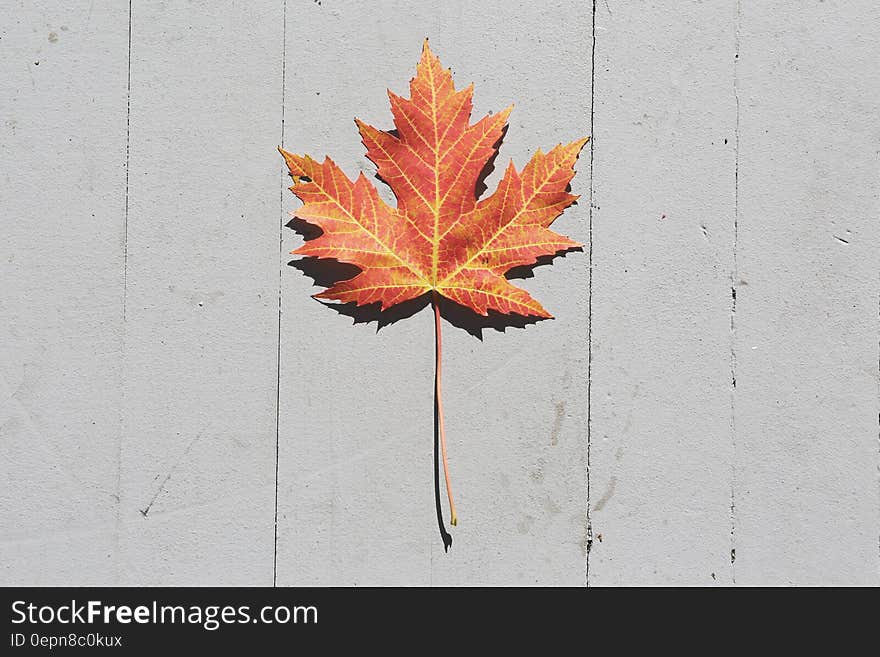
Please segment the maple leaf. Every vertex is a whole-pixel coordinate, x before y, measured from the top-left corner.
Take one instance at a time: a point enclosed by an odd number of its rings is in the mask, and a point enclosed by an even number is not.
[[[511,284],[503,275],[513,267],[535,264],[540,256],[554,255],[583,245],[548,229],[554,220],[579,197],[567,192],[576,159],[588,138],[557,146],[547,153],[538,150],[520,173],[510,162],[494,194],[478,201],[475,189],[485,166],[495,157],[512,106],[471,124],[473,85],[457,92],[449,69],[444,69],[425,41],[408,100],[388,91],[396,132],[382,131],[355,119],[369,158],[378,167],[378,175],[390,186],[398,202],[395,209],[384,202],[362,172],[353,183],[329,157],[322,162],[281,150],[295,184],[291,189],[304,204],[293,215],[321,229],[324,233],[291,253],[333,259],[358,266],[362,272],[315,295],[319,298],[363,305],[379,302],[383,310],[432,291],[485,316],[489,311],[547,318],[552,316],[524,290]]]
[[[362,172],[353,182],[328,156],[321,163],[307,155],[295,155],[279,148],[295,183],[290,189],[304,204],[291,214],[323,232],[291,253],[357,265],[361,272],[314,295],[318,298],[362,305],[380,303],[382,310],[429,293],[434,307],[437,361],[435,393],[452,523],[457,523],[449,482],[440,391],[440,295],[485,316],[490,311],[543,318],[552,317],[528,292],[511,284],[505,275],[511,268],[536,264],[541,256],[550,256],[583,246],[549,229],[554,220],[579,197],[568,192],[575,161],[589,138],[558,145],[545,154],[539,149],[520,172],[510,162],[493,194],[478,200],[477,187],[485,168],[496,156],[512,106],[471,124],[473,85],[456,91],[451,74],[431,51],[426,38],[416,76],[410,81],[410,99],[388,92],[396,130],[383,131],[355,119],[368,155],[398,200],[395,208],[384,202]]]

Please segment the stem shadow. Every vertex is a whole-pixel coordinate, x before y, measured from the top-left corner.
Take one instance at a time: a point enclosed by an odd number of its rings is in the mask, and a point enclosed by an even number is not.
[[[441,499],[440,476],[439,439],[440,439],[439,420],[439,406],[435,386],[434,405],[434,438],[433,461],[434,489],[436,510],[439,532],[444,545],[444,551],[447,552],[452,545],[453,538],[446,528],[443,516]]]

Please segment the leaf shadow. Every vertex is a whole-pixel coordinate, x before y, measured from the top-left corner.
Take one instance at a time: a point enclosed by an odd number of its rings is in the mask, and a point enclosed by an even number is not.
[[[489,309],[487,316],[483,316],[466,307],[441,297],[439,301],[441,316],[454,327],[461,329],[482,342],[485,330],[493,330],[504,333],[509,328],[521,328],[538,323],[546,318],[513,314],[503,314]],[[431,294],[425,294],[417,298],[396,305],[383,311],[378,303],[359,306],[354,303],[337,303],[317,299],[318,302],[341,315],[352,318],[354,324],[376,322],[378,331],[401,320],[411,317],[429,305]],[[298,270],[313,279],[316,286],[328,287],[339,281],[350,279],[360,271],[358,267],[333,260],[305,257],[288,262],[288,266]],[[545,262],[540,262],[528,267],[518,267],[507,278],[530,278],[534,276],[533,269],[551,262],[553,257],[548,257]]]
[[[521,328],[538,323],[545,318],[512,314],[503,314],[489,309],[488,315],[483,316],[466,307],[441,297],[440,302],[440,315],[452,325],[465,331],[479,340],[483,341],[483,332],[487,330],[505,332],[507,328]],[[358,306],[354,303],[337,303],[320,300],[316,301],[342,315],[352,318],[354,324],[376,322],[378,330],[414,315],[430,304],[430,294],[425,295],[396,305],[383,311],[379,303]],[[316,286],[329,287],[338,282],[352,278],[360,271],[359,267],[332,259],[302,257],[288,262],[288,266],[296,269],[312,279]],[[581,246],[551,255],[542,256],[533,264],[512,268],[506,275],[509,280],[533,278],[535,268],[548,265],[557,257],[564,257],[570,252],[584,251]],[[293,218],[286,225],[308,240],[313,239],[323,233],[320,229],[298,218]]]
[[[441,539],[444,545],[444,551],[447,552],[451,547],[453,542],[453,538],[446,527],[443,516],[441,497],[440,478],[440,457],[439,453],[440,437],[440,424],[439,426],[440,414],[437,396],[435,393],[434,398],[434,412],[433,417],[434,421],[433,468],[434,493],[437,521]]]

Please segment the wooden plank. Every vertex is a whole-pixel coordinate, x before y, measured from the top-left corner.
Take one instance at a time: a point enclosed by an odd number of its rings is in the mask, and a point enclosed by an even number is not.
[[[124,3],[104,2],[62,7],[53,2],[1,3],[0,50],[4,73],[0,78],[0,204],[4,213],[0,261],[0,457],[3,484],[0,488],[0,585],[109,584],[117,580],[118,504],[117,454],[120,437],[120,361],[122,318],[128,10]]]
[[[734,8],[729,1],[700,3],[596,5],[596,47],[593,248],[591,467],[590,504],[593,540],[590,558],[590,584],[710,584],[730,582],[731,412],[731,281],[733,240],[735,103],[733,91]]]
[[[280,139],[281,100],[282,5],[268,1],[255,3],[147,3],[133,8],[130,177],[125,375],[125,441],[123,453],[125,582],[158,584],[268,584],[272,583],[278,280],[278,171],[275,148]]]
[[[377,331],[373,325],[356,325],[308,298],[315,289],[297,270],[285,271],[281,386],[278,584],[581,584],[585,581],[586,363],[588,260],[585,254],[571,254],[523,283],[558,319],[503,333],[486,330],[482,342],[446,322],[444,326],[444,394],[451,469],[460,518],[451,551],[444,553],[435,518],[432,476],[433,326],[428,310]],[[392,127],[385,87],[405,94],[425,36],[461,86],[475,82],[475,117],[517,103],[498,164],[512,157],[520,167],[534,150],[589,134],[589,11],[583,3],[564,1],[549,6],[454,2],[441,5],[318,6],[298,8],[288,19],[287,54],[286,148],[319,156],[330,154],[348,173],[373,172],[351,119],[355,115],[381,127]],[[588,241],[586,201],[559,220],[559,231],[582,241]],[[575,193],[588,192],[587,163],[582,157],[573,186]],[[288,251],[301,240],[290,232],[284,241]],[[492,189],[501,166],[487,182]],[[287,209],[298,205],[288,196]]]
[[[878,442],[877,265],[880,260],[878,121],[880,114],[880,73],[876,67],[879,11],[875,3],[744,3],[739,28],[741,46],[737,72],[740,119],[737,335],[736,570],[737,582],[748,584],[878,584],[879,570],[877,541],[880,522],[877,492]]]

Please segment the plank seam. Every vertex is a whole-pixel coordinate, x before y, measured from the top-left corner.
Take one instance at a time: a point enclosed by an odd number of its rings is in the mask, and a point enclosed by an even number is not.
[[[279,499],[278,495],[279,477],[280,435],[280,395],[281,349],[282,303],[283,259],[284,213],[284,197],[285,187],[283,184],[280,191],[279,261],[278,292],[278,318],[277,325],[278,333],[277,350],[275,428],[275,435],[274,513],[273,564],[272,587],[277,586],[278,526],[278,517]],[[284,0],[282,11],[282,52],[281,75],[282,98],[281,107],[281,144],[284,145],[285,133],[286,66],[286,38],[287,16],[287,0]]]
[[[730,406],[731,446],[732,453],[730,479],[730,499],[729,514],[731,581],[736,585],[736,571],[735,567],[736,555],[736,460],[737,452],[736,429],[736,389],[737,385],[736,322],[737,300],[736,287],[739,283],[738,256],[739,183],[740,117],[740,106],[738,68],[740,48],[740,29],[742,13],[741,0],[737,0],[736,6],[735,43],[733,74],[733,91],[735,103],[734,170],[734,210],[732,252],[732,270],[730,324],[730,367],[731,383]]]
[[[588,321],[587,336],[588,348],[587,371],[587,436],[586,459],[586,535],[585,564],[585,586],[590,587],[590,555],[593,539],[590,505],[591,503],[590,486],[592,422],[591,407],[592,377],[592,320],[593,246],[594,167],[594,148],[595,142],[594,131],[595,87],[596,30],[596,0],[592,0],[591,40],[591,68],[590,77],[591,81],[590,98],[590,156],[589,161],[590,195],[588,207],[588,235],[589,239],[588,268],[588,299],[587,303]]]
[[[120,335],[120,376],[121,380],[120,393],[121,408],[126,409],[125,358],[127,347],[127,294],[128,248],[129,196],[130,148],[131,66],[132,34],[132,0],[129,0],[128,13],[127,40],[126,116],[125,155],[123,230],[123,255],[122,325]],[[125,433],[125,415],[124,411],[119,414],[119,433],[116,452],[115,509],[115,556],[116,566],[115,575],[116,583],[119,584],[119,572],[122,513],[121,491],[123,442]]]

